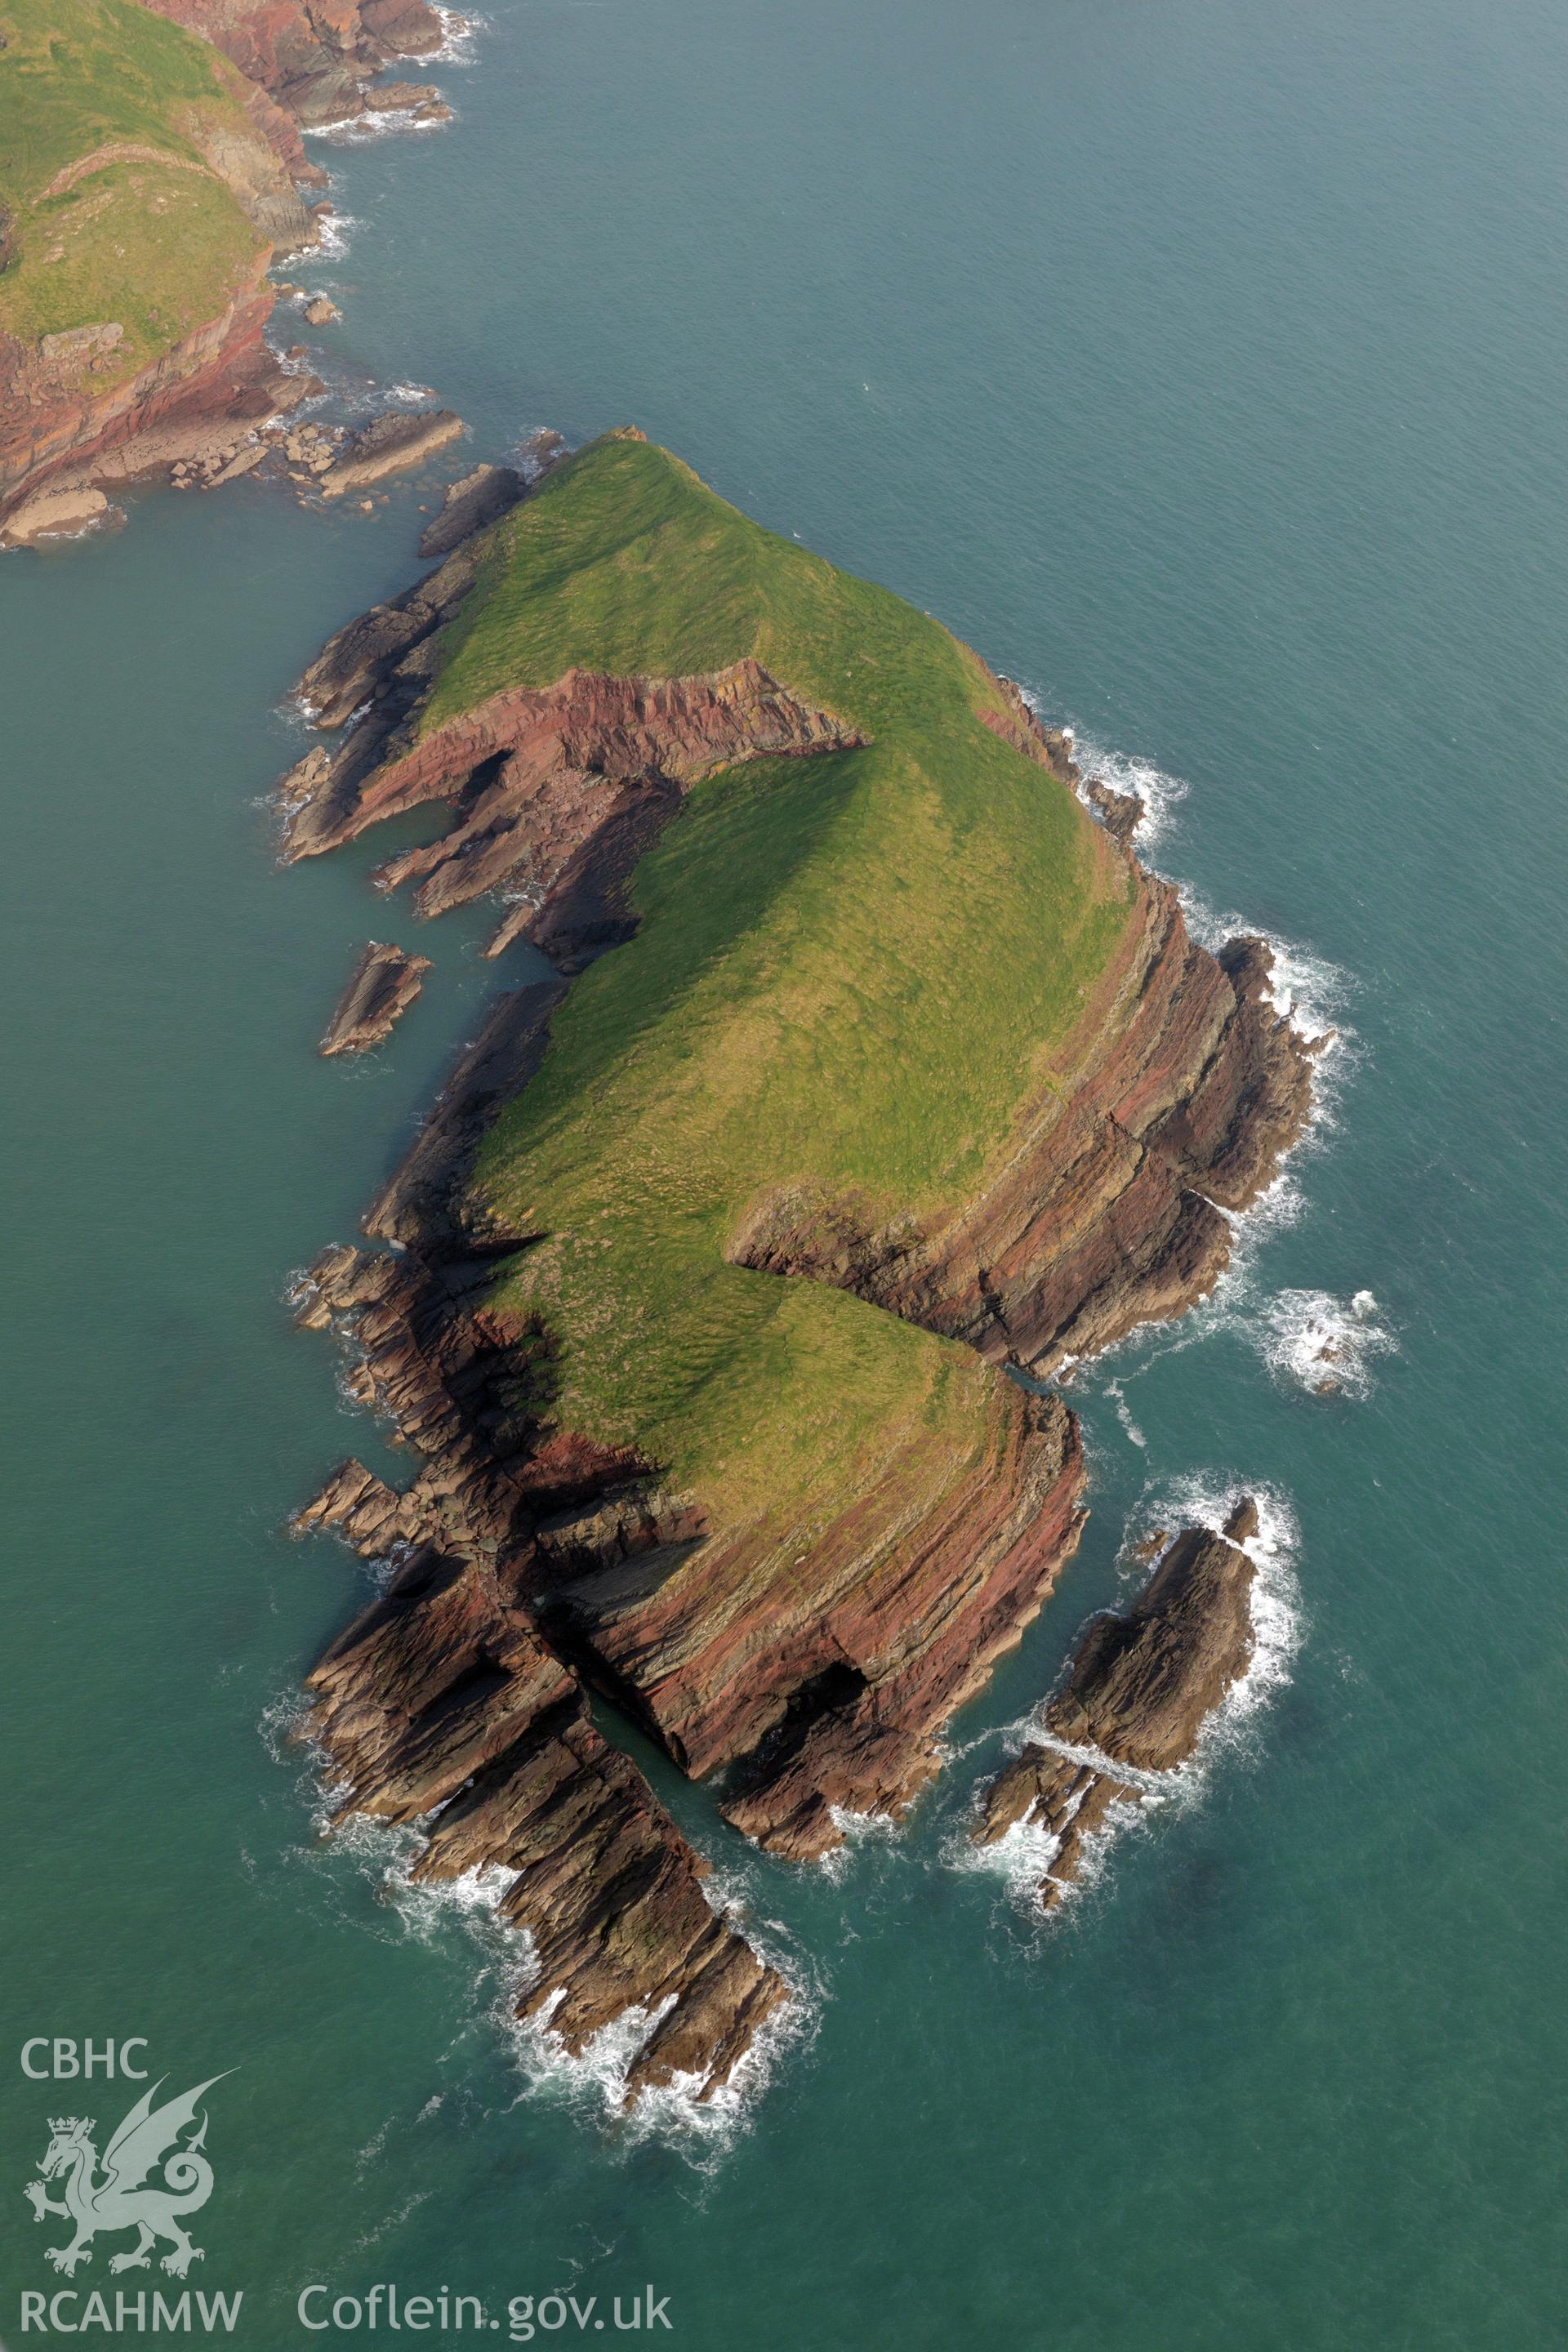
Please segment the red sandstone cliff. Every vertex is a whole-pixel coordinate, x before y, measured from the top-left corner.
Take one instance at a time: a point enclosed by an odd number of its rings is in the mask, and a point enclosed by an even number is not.
[[[103,388],[121,334],[118,325],[89,326],[45,338],[34,346],[0,335],[0,533],[9,528],[26,537],[28,503],[65,484],[109,485],[171,463],[226,432],[231,436],[308,391],[310,380],[283,374],[263,338],[275,297],[262,280],[268,256],[258,254],[253,278],[221,313],[136,374]]]
[[[0,331],[0,536],[28,537],[28,509],[44,493],[89,489],[157,469],[253,424],[310,389],[308,379],[283,372],[262,339],[275,299],[265,274],[276,252],[313,241],[318,230],[293,182],[305,167],[297,129],[272,100],[221,58],[214,61],[216,79],[234,107],[190,105],[171,122],[195,152],[121,140],[85,148],[37,193],[33,205],[41,205],[106,173],[129,171],[124,232],[132,238],[144,217],[138,206],[164,201],[145,188],[135,166],[157,174],[208,175],[221,183],[255,231],[254,249],[234,269],[228,299],[216,316],[195,324],[149,363],[127,376],[128,330],[118,318],[90,320],[30,341]]]
[[[449,1265],[437,1275],[396,1258],[327,1252],[300,1297],[301,1320],[315,1326],[346,1315],[364,1352],[361,1384],[429,1464],[405,1493],[396,1494],[355,1462],[343,1465],[297,1524],[338,1526],[365,1556],[392,1556],[399,1563],[384,1591],[328,1651],[312,1674],[313,1732],[331,1756],[338,1806],[391,1822],[434,1822],[413,1875],[434,1882],[480,1870],[501,1874],[500,1916],[531,1937],[534,1965],[517,2013],[542,2017],[574,2053],[611,2021],[639,2011],[650,2028],[627,2077],[627,2096],[679,2080],[703,2098],[728,2080],[764,2021],[787,1998],[784,1981],[706,1900],[701,1864],[626,1757],[609,1747],[590,1721],[579,1679],[541,1640],[528,1601],[530,1532],[539,1517],[636,1469],[536,1426],[516,1403],[527,1360],[464,1292],[485,1269]]]
[[[440,48],[447,36],[441,17],[425,0],[147,0],[162,14],[214,42],[251,79],[307,126],[342,120],[364,111],[363,81],[395,58],[429,55]]]

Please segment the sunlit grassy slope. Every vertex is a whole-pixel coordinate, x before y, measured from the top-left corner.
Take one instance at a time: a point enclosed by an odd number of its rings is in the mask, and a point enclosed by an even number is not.
[[[221,315],[235,290],[253,276],[265,243],[227,187],[205,167],[194,132],[205,122],[245,131],[234,71],[206,43],[131,0],[0,0],[0,199],[8,263],[0,272],[0,331],[28,341],[79,325],[119,323],[126,332],[111,370],[95,379],[100,386],[139,371],[197,327]],[[153,150],[170,161],[114,161],[55,195],[44,194],[60,173],[102,148],[125,145]]]
[[[801,1528],[910,1438],[936,1482],[995,1438],[995,1380],[969,1354],[831,1289],[727,1266],[723,1244],[748,1203],[773,1186],[806,1178],[888,1211],[962,1201],[1002,1145],[1018,1108],[1049,1082],[1058,1050],[1130,919],[1129,874],[1064,786],[982,723],[1001,697],[979,661],[929,616],[748,521],[658,447],[612,436],[584,451],[495,530],[479,583],[447,635],[428,726],[510,683],[546,684],[572,666],[652,676],[707,671],[754,654],[783,684],[869,734],[868,749],[741,766],[698,786],[637,874],[640,930],[573,983],[541,1073],[492,1129],[476,1178],[476,1202],[552,1237],[510,1264],[501,1294],[537,1310],[558,1347],[563,1420],[605,1440],[632,1443],[727,1510]]]

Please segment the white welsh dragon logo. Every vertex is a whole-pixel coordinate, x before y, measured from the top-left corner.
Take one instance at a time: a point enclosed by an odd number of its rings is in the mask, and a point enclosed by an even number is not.
[[[138,2230],[136,2247],[110,2257],[110,2273],[147,2266],[156,2241],[168,2240],[173,2250],[161,2260],[163,2271],[182,2277],[204,2250],[193,2244],[180,2220],[205,2204],[214,2185],[213,2167],[203,2153],[206,2116],[186,2146],[177,2146],[179,2136],[195,2118],[200,2099],[220,2075],[153,2110],[152,2104],[163,2078],[151,2087],[122,2119],[104,2152],[101,2179],[91,2117],[51,2118],[49,2142],[36,2179],[24,2188],[37,2221],[55,2214],[73,2221],[76,2233],[68,2245],[46,2249],[46,2259],[68,2276],[91,2257],[90,2242],[98,2233]],[[44,2183],[64,2175],[64,2201],[49,2199]],[[162,2180],[149,2183],[148,2176],[162,2163]]]

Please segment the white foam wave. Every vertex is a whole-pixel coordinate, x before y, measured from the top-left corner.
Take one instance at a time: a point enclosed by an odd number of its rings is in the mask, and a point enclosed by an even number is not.
[[[858,1811],[834,1805],[828,1809],[833,1824],[840,1832],[842,1843],[821,1856],[817,1866],[822,1875],[832,1883],[838,1883],[848,1874],[858,1849],[871,1843],[885,1843],[898,1838],[905,1823],[886,1811]]]
[[[1142,1450],[1147,1450],[1147,1438],[1133,1418],[1126,1399],[1121,1381],[1110,1379],[1105,1385],[1105,1394],[1113,1402],[1119,1421],[1131,1443]]]
[[[814,2035],[817,2012],[797,1982],[791,2001],[767,2020],[725,2084],[704,2099],[700,2074],[678,2074],[668,2084],[643,2091],[630,2109],[626,2106],[627,2077],[638,2055],[673,2002],[667,2001],[652,2011],[630,2010],[605,2026],[577,2053],[569,2053],[550,2024],[548,2011],[522,2020],[513,2013],[525,1979],[516,1977],[497,2003],[496,2022],[510,2042],[525,2079],[528,2095],[561,2104],[589,2119],[613,2123],[625,2144],[635,2146],[655,2137],[676,2146],[699,2169],[710,2170],[750,2126],[758,2102],[784,2053]]]
[[[1053,1877],[1061,1838],[1037,1825],[1016,1822],[991,1844],[974,1845],[966,1830],[952,1843],[948,1857],[955,1867],[969,1874],[1000,1879],[1008,1902],[1037,1927],[1046,1918],[1040,1898],[1043,1884]],[[1048,1916],[1053,1927],[1060,1927],[1103,1882],[1112,1842],[1143,1823],[1142,1816],[1167,1800],[1158,1795],[1140,1802],[1118,1800],[1108,1807],[1098,1830],[1080,1848],[1075,1875],[1058,1884],[1058,1901]]]
[[[354,147],[391,134],[420,136],[447,128],[456,116],[452,113],[435,119],[420,119],[417,105],[405,108],[377,110],[342,118],[327,123],[305,126],[306,135],[335,147]]]
[[[1099,781],[1119,794],[1136,798],[1142,809],[1134,843],[1141,856],[1168,831],[1179,805],[1187,796],[1189,786],[1149,760],[1113,751],[1091,736],[1068,730],[1073,738],[1073,755],[1084,781],[1079,795],[1084,798],[1089,783]]]
[[[444,37],[441,47],[422,58],[408,60],[408,68],[411,72],[416,65],[451,64],[465,67],[473,65],[479,35],[489,29],[489,21],[482,16],[463,14],[437,5],[436,12],[443,26]]]
[[[361,225],[358,217],[341,212],[318,217],[319,241],[314,250],[319,257],[331,260],[340,260],[347,255],[352,236]]]
[[[1344,1006],[1352,991],[1350,978],[1341,968],[1293,940],[1268,931],[1234,910],[1216,914],[1188,885],[1178,883],[1189,931],[1213,952],[1240,934],[1262,939],[1272,958],[1272,971],[1264,994],[1303,1040],[1320,1049],[1320,1056],[1332,1053],[1351,1035],[1344,1024]]]
[[[1359,1290],[1347,1301],[1322,1291],[1284,1288],[1268,1301],[1254,1320],[1248,1332],[1274,1374],[1318,1394],[1365,1398],[1374,1386],[1373,1365],[1377,1358],[1396,1349],[1396,1339],[1380,1320],[1378,1303],[1370,1290]]]
[[[361,1872],[395,1915],[402,1933],[424,1945],[438,1944],[456,1923],[478,1947],[481,1964],[476,1987],[489,1990],[490,2020],[517,2059],[524,2082],[523,2095],[556,2100],[587,2120],[614,2121],[620,2139],[632,2146],[653,2136],[668,2140],[700,2169],[710,2169],[745,2127],[783,2053],[814,2036],[820,2011],[815,1989],[794,1958],[747,1919],[743,1930],[754,1949],[785,1977],[791,1999],[767,2021],[725,2084],[704,2100],[700,2076],[678,2076],[669,2085],[642,2093],[630,2111],[625,2107],[628,2071],[671,2004],[629,2009],[607,2023],[580,2052],[570,2052],[551,2021],[563,1991],[528,2019],[516,2015],[519,2000],[539,1979],[534,1938],[505,1919],[498,1906],[516,1875],[503,1865],[480,1868],[441,1881],[415,1881],[410,1873],[441,1807],[416,1822],[393,1824],[358,1813],[332,1819],[347,1790],[324,1780],[325,1757],[318,1745],[307,1742],[320,1857],[339,1855]],[[286,1739],[297,1757],[308,1706],[290,1698],[268,1709],[263,1730],[272,1752],[284,1761]],[[742,1881],[716,1874],[703,1890],[714,1910],[741,1930],[746,1894]]]

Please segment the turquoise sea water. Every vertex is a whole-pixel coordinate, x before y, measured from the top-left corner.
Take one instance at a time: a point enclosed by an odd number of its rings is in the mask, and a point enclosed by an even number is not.
[[[903,1836],[861,1842],[833,1878],[749,1856],[689,1790],[674,1801],[811,1988],[811,2027],[727,2136],[626,2131],[584,2084],[535,2081],[495,2027],[498,1954],[458,1918],[384,1901],[380,1862],[314,1844],[310,1785],[275,1735],[300,1675],[363,1589],[346,1554],[279,1531],[329,1464],[377,1437],[338,1397],[331,1348],[291,1330],[279,1297],[289,1270],[353,1224],[496,977],[453,919],[420,938],[439,968],[390,1049],[358,1069],[321,1064],[311,1047],[356,943],[414,933],[364,888],[381,845],[280,875],[262,795],[300,740],[279,698],[328,630],[412,576],[418,484],[371,516],[308,515],[253,483],[205,500],[148,497],[120,537],[0,563],[5,714],[6,1683],[0,1768],[7,1854],[0,2028],[0,2338],[20,2343],[18,2294],[58,2285],[20,2193],[58,2111],[118,2121],[129,2087],[24,2078],[26,2036],[144,2036],[171,2089],[237,2068],[211,2095],[203,2287],[245,2291],[237,2342],[296,2352],[301,2286],[476,2294],[502,2323],[510,2296],[655,2294],[695,2352],[989,2345],[1079,2352],[1518,2352],[1563,2340],[1564,1507],[1556,1458],[1564,1255],[1563,982],[1568,20],[1542,0],[1324,0],[1309,11],[1240,0],[492,1],[442,134],[330,150],[349,249],[310,275],[342,296],[343,368],[437,387],[496,457],[524,428],[639,423],[752,512],[928,605],[1105,751],[1186,785],[1149,855],[1199,897],[1292,941],[1311,998],[1354,1037],[1332,1066],[1333,1108],[1217,1307],[1089,1374],[1094,1516],[1082,1554],[1019,1653],[954,1727],[950,1769]],[[1242,1478],[1265,1484],[1291,1538],[1277,1580],[1285,1660],[1191,1794],[1119,1842],[1099,1883],[1047,1934],[951,1854],[971,1794],[1095,1607],[1115,1594],[1127,1522]],[[1318,1398],[1288,1367],[1292,1335],[1370,1291],[1365,1392]]]

